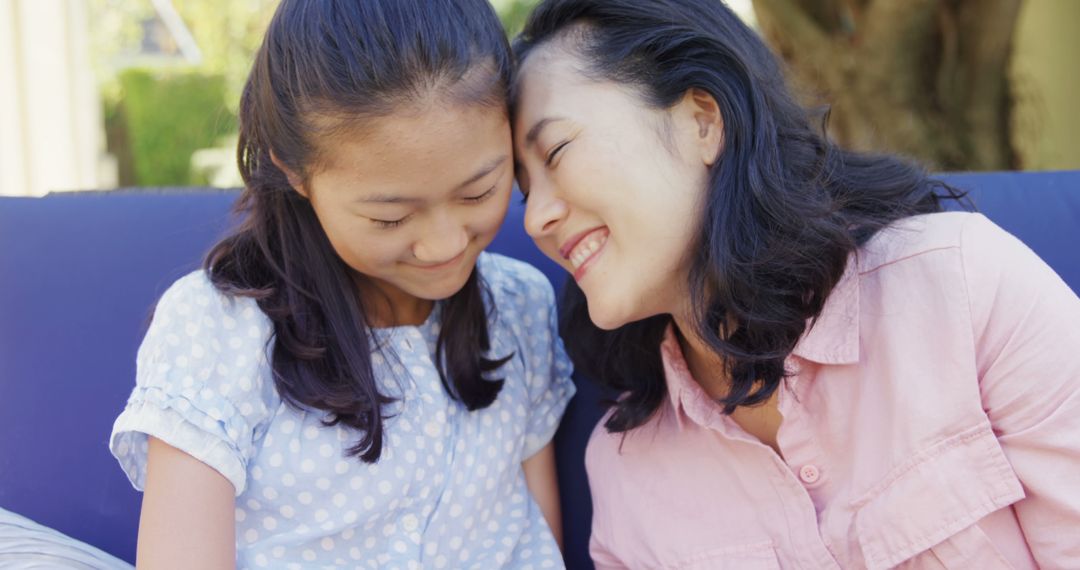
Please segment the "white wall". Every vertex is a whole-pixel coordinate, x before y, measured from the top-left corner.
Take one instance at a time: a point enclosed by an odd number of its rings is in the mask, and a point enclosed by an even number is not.
[[[90,64],[87,7],[82,0],[0,0],[0,195],[37,196],[53,191],[85,189],[114,185],[116,176],[101,176],[104,161],[104,140],[101,104]]]

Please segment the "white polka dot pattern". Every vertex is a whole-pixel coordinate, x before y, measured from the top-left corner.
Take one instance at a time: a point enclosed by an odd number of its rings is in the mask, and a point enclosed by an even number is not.
[[[401,399],[387,408],[386,439],[381,460],[372,466],[343,454],[359,435],[341,426],[325,427],[322,412],[294,409],[284,404],[274,389],[266,347],[272,331],[270,322],[251,299],[229,299],[218,294],[201,271],[178,280],[163,296],[139,353],[136,387],[114,427],[110,448],[137,489],[144,484],[147,434],[163,440],[220,471],[235,487],[238,568],[348,567],[367,568],[560,568],[564,566],[550,531],[526,487],[520,463],[549,442],[574,391],[569,361],[557,336],[554,296],[547,280],[528,264],[486,253],[479,260],[480,272],[492,295],[489,328],[493,344],[489,357],[515,356],[494,375],[506,380],[498,399],[487,409],[469,412],[445,393],[432,359],[438,332],[438,308],[424,325],[374,330],[373,366],[383,392]]]

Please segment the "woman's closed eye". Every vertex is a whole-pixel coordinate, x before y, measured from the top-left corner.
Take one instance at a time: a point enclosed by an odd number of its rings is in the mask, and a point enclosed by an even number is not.
[[[548,152],[545,159],[545,166],[550,167],[553,163],[557,156],[571,141],[567,140],[560,143],[556,145],[553,149]]]

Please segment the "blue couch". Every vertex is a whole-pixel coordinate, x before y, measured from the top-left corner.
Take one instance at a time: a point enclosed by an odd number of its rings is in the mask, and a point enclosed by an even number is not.
[[[135,353],[158,295],[175,279],[198,266],[205,251],[235,221],[229,213],[236,191],[189,190],[58,194],[40,198],[0,198],[0,507],[19,513],[127,560],[134,560],[140,499],[106,449],[112,420],[122,408],[134,381]],[[970,190],[979,209],[1028,244],[1074,288],[1080,292],[1080,171],[1052,173],[951,174],[949,181]],[[569,568],[591,568],[587,552],[591,508],[583,464],[584,443],[602,412],[600,392],[588,381],[578,380],[579,391],[556,438]],[[534,263],[559,287],[565,277],[559,268],[540,254],[521,228],[522,209],[515,200],[504,228],[490,249]]]

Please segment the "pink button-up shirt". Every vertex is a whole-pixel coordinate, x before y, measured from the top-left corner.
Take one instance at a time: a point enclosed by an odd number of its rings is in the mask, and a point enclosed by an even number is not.
[[[585,457],[595,506],[591,551],[598,568],[966,568],[1080,568],[1080,300],[1054,272],[1018,241],[978,214],[946,213],[911,218],[882,231],[853,258],[818,319],[801,340],[786,364],[793,374],[782,383],[777,398],[783,421],[777,436],[782,456],[744,431],[713,402],[690,375],[671,329],[661,347],[670,396],[646,424],[624,435],[596,428]]]

